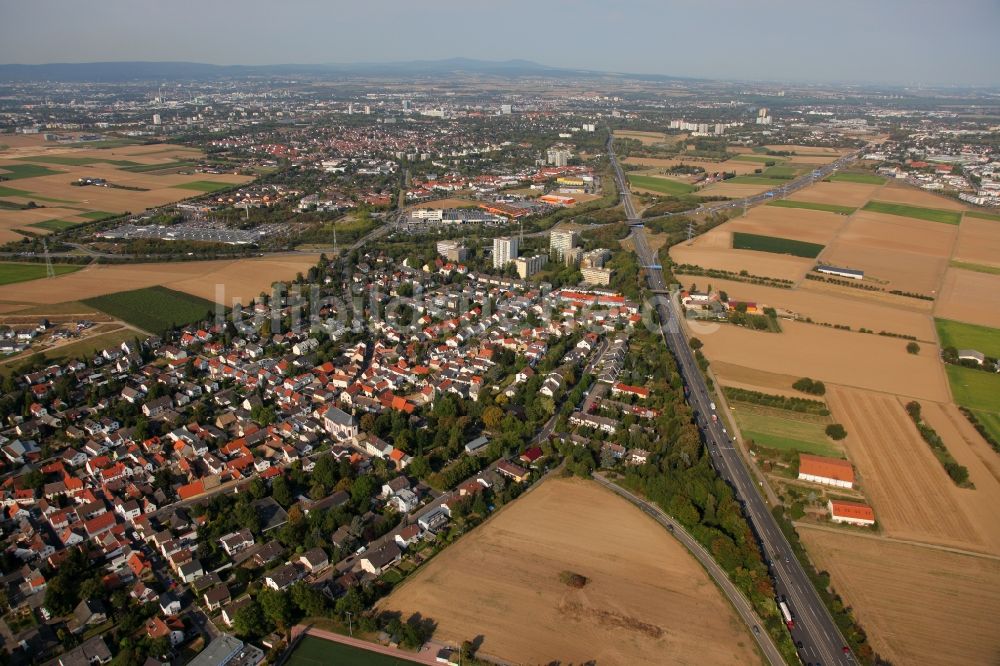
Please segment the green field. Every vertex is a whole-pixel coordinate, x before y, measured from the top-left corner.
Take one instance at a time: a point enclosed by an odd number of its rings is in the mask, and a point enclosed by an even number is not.
[[[668,195],[674,195],[685,194],[694,191],[696,188],[690,185],[676,181],[650,176],[629,175],[628,178],[632,187],[650,190],[656,192]]]
[[[6,165],[0,165],[0,177],[4,178],[8,180],[13,180],[43,176],[53,175],[66,172],[54,170],[44,166],[33,164],[18,164],[14,165],[8,164]]]
[[[797,208],[822,211],[846,215],[854,214],[856,208],[833,204],[816,203],[799,201],[794,201],[786,199],[780,199],[768,203],[767,205],[790,208]]]
[[[927,208],[902,204],[875,201],[871,201],[862,208],[867,211],[914,218],[929,221],[956,225],[960,223],[962,212]]]
[[[788,254],[801,257],[816,258],[825,247],[819,244],[778,237],[765,236],[741,232],[733,232],[733,248],[760,251],[781,254]]]
[[[216,304],[199,297],[158,286],[135,290],[115,293],[84,300],[86,304],[151,333],[158,334],[171,328],[202,320],[215,311]]]
[[[799,171],[793,167],[783,166],[773,166],[764,170],[761,175],[768,178],[779,179],[793,179]]]
[[[21,197],[39,201],[42,201],[58,203],[79,203],[74,201],[41,196],[28,191],[7,187],[0,184],[0,197],[4,196],[13,197]]]
[[[742,184],[764,185],[776,187],[780,187],[780,180],[763,176],[748,175],[744,176],[739,176],[721,181],[725,183]]]
[[[784,157],[761,155],[741,154],[732,159],[735,160],[765,163],[770,162],[782,163],[788,159]]]
[[[825,434],[824,430],[825,426],[819,423],[780,417],[775,415],[758,413],[750,408],[737,406],[735,413],[736,419],[744,438],[753,439],[759,446],[782,450],[791,450],[838,458],[844,457],[842,451],[832,444]],[[782,410],[768,410],[768,412],[779,412]],[[788,412],[792,416],[796,416],[795,412]]]
[[[1000,413],[994,413],[972,410],[976,418],[996,441],[1000,441]]]
[[[941,347],[954,347],[958,349],[974,349],[994,358],[1000,358],[1000,329],[950,320],[936,318],[935,323]]]
[[[867,173],[847,172],[837,172],[825,179],[834,182],[842,182],[880,185],[885,184],[886,179],[876,175]]]
[[[115,217],[121,214],[115,213],[104,211],[91,211],[80,213],[80,216],[85,217],[92,220],[101,220],[107,218]]]
[[[185,189],[208,193],[228,188],[234,186],[234,184],[203,180],[170,186],[179,189]]]
[[[955,260],[950,260],[949,266],[965,270],[989,274],[1000,274],[1000,267],[981,264],[977,264],[968,262],[963,262]]]
[[[41,263],[22,263],[6,262],[0,264],[0,285],[28,281],[46,277],[47,273],[46,265]],[[84,267],[80,265],[52,264],[56,276],[71,273]]]
[[[83,222],[77,222],[66,220],[52,219],[36,223],[33,223],[27,226],[55,232],[62,231],[76,226],[79,224],[83,224]]]
[[[122,167],[139,165],[139,163],[128,160],[119,160],[88,157],[76,157],[60,155],[52,155],[50,156],[42,156],[18,158],[20,161],[39,162],[69,166],[85,166],[98,163],[105,163]]]
[[[978,411],[1000,414],[1000,374],[948,364],[946,369],[953,396],[957,404]]]
[[[965,214],[967,217],[971,217],[981,219],[993,221],[1000,221],[1000,215],[985,213],[977,211],[966,211]]]
[[[286,666],[324,666],[330,664],[341,664],[345,666],[407,666],[418,662],[398,658],[369,651],[307,635],[303,637],[285,662]]]
[[[135,173],[139,173],[164,170],[186,168],[196,166],[197,162],[187,161],[174,161],[167,163],[150,165],[136,164],[133,166],[125,166],[120,170]],[[197,181],[204,183],[211,181]]]

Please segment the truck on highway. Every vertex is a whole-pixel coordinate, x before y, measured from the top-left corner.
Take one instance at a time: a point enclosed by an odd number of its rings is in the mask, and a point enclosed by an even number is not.
[[[789,630],[793,629],[795,626],[794,618],[791,614],[786,602],[784,601],[779,601],[778,606],[780,610],[785,623]]]
[[[710,408],[713,412],[716,410],[716,406],[714,402],[710,402]]]

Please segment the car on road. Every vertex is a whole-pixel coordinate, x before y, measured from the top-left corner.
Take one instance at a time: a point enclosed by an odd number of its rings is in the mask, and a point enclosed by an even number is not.
[[[804,647],[804,645],[802,641],[800,640],[795,642],[796,647],[800,649]]]

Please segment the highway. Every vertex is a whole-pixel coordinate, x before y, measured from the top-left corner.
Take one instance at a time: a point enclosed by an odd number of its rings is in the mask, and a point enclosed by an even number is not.
[[[712,421],[714,403],[684,333],[680,305],[675,294],[670,297],[657,296],[654,302],[659,317],[661,337],[675,358],[688,392],[688,402],[696,414],[701,431],[715,469],[733,488],[758,539],[772,575],[777,595],[785,599],[794,618],[794,627],[791,632],[803,662],[813,664],[855,664],[854,657],[846,648],[847,644],[770,512],[740,454],[726,430],[723,420]],[[665,292],[667,287],[656,255],[647,244],[643,228],[634,208],[625,177],[609,137],[608,152],[632,231],[630,236],[641,265],[645,268],[649,288],[655,292]],[[853,159],[853,153],[808,175],[785,184],[780,190],[786,194],[824,177]],[[774,197],[758,196],[728,203],[733,207],[762,203]]]

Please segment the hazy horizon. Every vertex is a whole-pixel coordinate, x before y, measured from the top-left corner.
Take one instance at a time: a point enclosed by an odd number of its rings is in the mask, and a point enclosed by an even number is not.
[[[610,7],[592,0],[536,2],[512,0],[494,5],[476,5],[456,0],[429,0],[419,4],[388,2],[332,6],[319,0],[292,0],[279,7],[263,0],[249,0],[230,6],[181,0],[168,4],[129,0],[109,0],[88,4],[59,0],[40,0],[7,8],[0,31],[0,62],[14,64],[116,61],[183,61],[225,65],[318,64],[436,60],[458,57],[497,61],[524,59],[555,67],[714,79],[991,86],[1000,85],[1000,43],[994,34],[1000,23],[1000,3],[990,0],[964,0],[953,3],[895,0],[873,3],[856,0],[814,6],[782,0],[763,0],[752,4],[730,0],[698,5],[637,0],[626,7]]]

